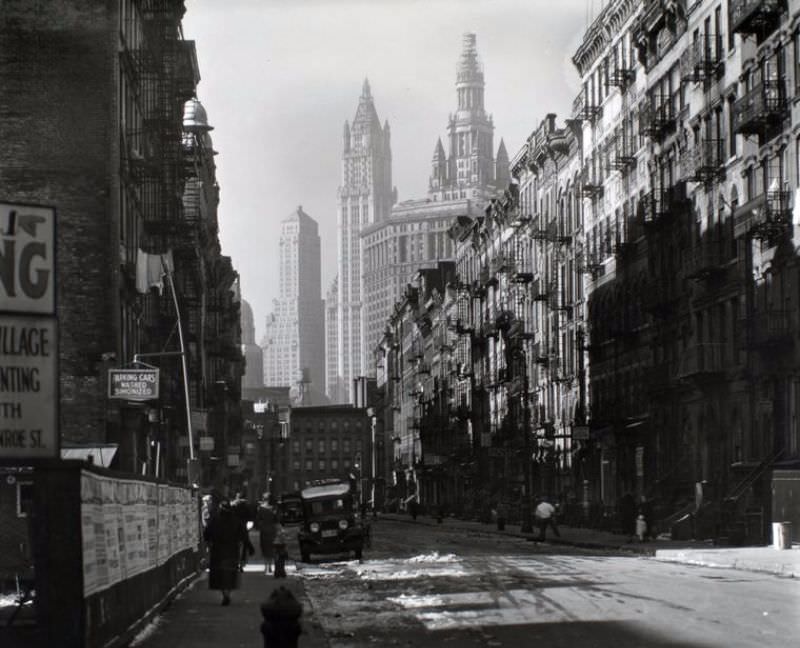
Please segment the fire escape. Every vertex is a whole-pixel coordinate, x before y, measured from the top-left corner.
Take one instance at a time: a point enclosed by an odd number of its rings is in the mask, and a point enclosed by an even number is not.
[[[677,118],[675,107],[675,95],[653,93],[648,95],[640,105],[640,131],[643,135],[648,136],[656,142],[660,142],[676,128]]]
[[[762,144],[781,128],[784,121],[789,115],[789,106],[786,93],[785,80],[781,78],[773,78],[765,79],[757,72],[749,77],[749,86],[744,95],[734,103],[732,115],[733,127],[736,132],[743,135],[758,135]]]
[[[781,15],[786,9],[786,0],[731,0],[729,8],[729,23],[732,32],[742,34],[743,36],[754,35],[761,41],[779,25]]]
[[[722,58],[722,36],[714,34],[700,34],[687,48],[680,60],[681,82],[711,82],[719,78],[724,70],[724,64]]]

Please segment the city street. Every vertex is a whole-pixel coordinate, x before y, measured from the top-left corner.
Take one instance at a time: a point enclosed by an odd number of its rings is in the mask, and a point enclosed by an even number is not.
[[[438,646],[622,646],[784,646],[800,629],[797,612],[800,599],[800,584],[796,580],[730,570],[661,563],[645,558],[573,550],[495,535],[383,520],[373,526],[373,549],[366,551],[363,563],[325,559],[298,566],[315,615],[334,647],[401,645]]]

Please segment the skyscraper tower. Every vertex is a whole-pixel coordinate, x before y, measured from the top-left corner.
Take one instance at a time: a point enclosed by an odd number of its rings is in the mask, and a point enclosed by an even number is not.
[[[262,345],[264,352],[264,385],[269,386],[294,386],[303,380],[303,370],[308,369],[311,384],[321,390],[324,380],[324,349],[323,304],[321,299],[320,268],[320,239],[316,222],[299,206],[295,212],[281,222],[279,284],[279,298],[273,301],[273,311],[267,319],[265,340]]]
[[[484,105],[484,93],[485,85],[483,68],[478,58],[475,34],[468,33],[463,36],[463,48],[457,67],[456,81],[457,99],[457,111],[449,116],[447,131],[449,154],[447,157],[441,139],[435,144],[429,193],[434,200],[452,200],[462,198],[481,199],[491,197],[495,190],[503,190],[509,181],[507,152],[502,140],[495,160],[493,142],[494,125],[491,115],[487,115]]]
[[[391,174],[390,128],[388,122],[381,126],[371,94],[369,82],[365,79],[355,117],[351,125],[346,122],[344,128],[343,145],[342,183],[339,189],[338,222],[338,267],[335,323],[328,318],[329,331],[336,329],[336,348],[329,346],[326,352],[331,355],[329,364],[337,369],[328,372],[326,390],[329,397],[335,402],[352,402],[353,379],[367,374],[371,354],[366,345],[363,300],[364,288],[363,284],[364,264],[360,233],[363,228],[389,218],[393,201]],[[333,303],[326,305],[332,315]]]

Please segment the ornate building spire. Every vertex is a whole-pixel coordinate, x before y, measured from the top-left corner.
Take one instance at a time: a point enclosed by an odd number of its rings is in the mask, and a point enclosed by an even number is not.
[[[494,126],[484,107],[484,72],[478,56],[475,34],[467,33],[463,37],[461,54],[457,66],[456,82],[457,100],[457,111],[448,118],[448,155],[444,154],[444,147],[439,141],[435,149],[429,188],[429,192],[435,199],[444,200],[469,198],[478,200],[487,198],[494,194],[498,176],[494,153],[493,138]]]
[[[456,84],[458,96],[458,112],[464,111],[484,114],[484,89],[485,85],[483,69],[478,59],[475,34],[468,33],[463,36],[463,48],[457,71],[457,80]]]

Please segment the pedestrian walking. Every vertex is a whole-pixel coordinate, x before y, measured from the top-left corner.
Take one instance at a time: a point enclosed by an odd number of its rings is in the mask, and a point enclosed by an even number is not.
[[[628,491],[621,498],[619,504],[619,514],[622,534],[628,537],[628,542],[632,542],[636,532],[637,507],[633,495]]]
[[[288,557],[288,552],[289,534],[278,519],[275,531],[274,545],[275,563],[275,568],[274,572],[275,578],[286,578],[285,564]]]
[[[534,515],[539,532],[538,541],[546,541],[546,531],[549,526],[557,537],[561,537],[556,522],[556,508],[545,498],[540,498],[535,510]]]
[[[643,515],[639,514],[637,517],[635,524],[635,528],[636,536],[639,542],[644,542],[647,531],[647,524]]]
[[[248,556],[253,555],[255,550],[249,537],[247,526],[248,522],[252,522],[253,516],[252,517],[250,506],[246,499],[244,499],[241,492],[237,492],[235,498],[231,503],[231,507],[245,528],[245,540],[241,547],[239,567],[240,571],[244,571],[244,566],[247,564]]]
[[[647,499],[645,495],[641,495],[638,511],[639,514],[642,518],[646,527],[644,535],[644,540],[655,539],[653,513],[653,505],[651,501]]]
[[[230,592],[238,588],[240,584],[239,566],[242,546],[245,542],[247,535],[246,528],[232,509],[230,503],[224,499],[220,504],[216,513],[212,515],[204,532],[204,539],[210,546],[209,575],[209,589],[222,591],[222,605],[226,606],[230,604]]]
[[[409,511],[411,515],[413,520],[416,520],[418,515],[419,510],[419,506],[415,496],[412,496],[413,498],[408,504]]]
[[[270,505],[265,493],[265,496],[259,505],[256,516],[256,525],[259,532],[259,540],[260,548],[265,564],[265,575],[272,572],[274,557],[274,546],[276,534],[277,520],[276,514]]]

